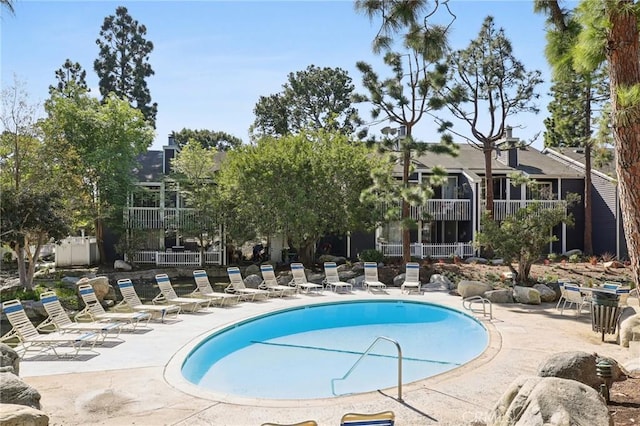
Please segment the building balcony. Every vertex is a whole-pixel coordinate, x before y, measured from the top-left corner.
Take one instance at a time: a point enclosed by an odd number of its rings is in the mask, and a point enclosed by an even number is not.
[[[475,251],[472,242],[458,242],[456,243],[411,243],[410,248],[412,257],[423,259],[430,258],[436,259],[447,258],[454,256],[458,256],[462,258],[470,257],[475,255]],[[402,257],[403,253],[402,243],[385,243],[377,242],[376,249],[382,253],[386,257]]]
[[[566,208],[566,200],[494,200],[494,206],[493,215],[495,220],[503,220],[507,217],[516,213],[517,211],[530,205],[536,204],[540,205],[542,209],[553,209],[559,207]],[[481,209],[484,213],[486,202],[482,200]]]
[[[128,207],[124,209],[124,226],[128,229],[180,229],[193,228],[200,222],[198,214],[195,209],[187,208],[170,208],[148,207]]]
[[[424,205],[418,206],[410,206],[410,214],[411,218],[417,221],[421,220],[438,221],[466,221],[471,220],[471,200],[467,199],[428,199]]]

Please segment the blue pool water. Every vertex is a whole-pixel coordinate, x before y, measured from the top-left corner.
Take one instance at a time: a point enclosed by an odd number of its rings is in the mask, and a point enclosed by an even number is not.
[[[182,366],[182,375],[191,382],[213,391],[240,396],[273,399],[298,399],[323,398],[388,388],[397,386],[397,349],[393,343],[381,340],[346,380],[331,381],[344,375],[378,336],[388,337],[399,342],[403,355],[403,383],[409,383],[458,367],[482,353],[488,344],[488,335],[485,328],[476,320],[460,312],[435,305],[410,301],[386,300],[382,301],[354,301],[315,305],[290,309],[248,320],[215,333],[207,338],[188,355]]]

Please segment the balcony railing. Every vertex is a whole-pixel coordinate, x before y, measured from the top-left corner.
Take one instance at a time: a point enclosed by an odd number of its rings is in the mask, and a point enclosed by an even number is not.
[[[428,199],[424,205],[416,206],[410,206],[410,215],[413,220],[435,220],[458,221],[464,221],[471,220],[471,200],[467,199]],[[397,206],[400,207],[399,201]]]
[[[183,229],[193,227],[198,221],[198,214],[195,209],[187,208],[170,208],[148,207],[129,207],[124,209],[124,224],[127,229]]]
[[[473,246],[471,242],[466,243],[461,242],[457,243],[411,243],[411,256],[422,259],[429,258],[447,258],[456,255],[460,257],[472,257],[475,253]],[[386,257],[403,257],[402,243],[377,243],[376,248]]]
[[[134,254],[133,262],[137,264],[153,264],[159,266],[201,266],[201,252],[172,252],[156,251],[142,250]],[[221,251],[208,251],[204,253],[204,265],[222,265]]]
[[[566,200],[494,200],[494,207],[493,216],[495,220],[503,220],[508,216],[515,214],[519,210],[533,204],[538,204],[543,209],[553,209],[557,207],[566,208]],[[483,199],[481,206],[481,209],[484,213],[486,203]]]

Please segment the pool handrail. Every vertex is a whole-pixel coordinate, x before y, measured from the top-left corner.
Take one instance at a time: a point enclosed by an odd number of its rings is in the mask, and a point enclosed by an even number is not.
[[[345,374],[342,378],[335,378],[331,380],[332,393],[337,396],[335,392],[335,382],[339,380],[341,381],[346,379],[355,369],[357,367],[364,357],[368,355],[373,348],[380,340],[384,340],[393,343],[396,347],[398,354],[398,401],[403,403],[402,394],[402,350],[400,344],[395,340],[388,337],[382,336],[378,336],[372,343]]]

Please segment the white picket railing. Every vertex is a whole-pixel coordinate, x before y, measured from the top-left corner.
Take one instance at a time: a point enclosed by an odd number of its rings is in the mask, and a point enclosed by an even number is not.
[[[158,266],[201,266],[201,256],[200,252],[176,252],[150,251],[146,251],[139,251],[134,254],[134,263],[141,264],[154,264]],[[208,251],[204,253],[204,265],[221,265],[222,263],[221,251]]]
[[[495,220],[503,220],[508,216],[515,214],[519,210],[533,204],[537,204],[544,210],[552,209],[558,207],[566,208],[566,200],[494,200],[494,207],[493,216]],[[486,202],[482,199],[481,204],[481,208],[484,213],[485,210]]]
[[[423,259],[426,258],[446,258],[454,256],[465,257],[470,257],[475,255],[475,251],[471,242],[467,243],[458,242],[460,243],[411,243],[411,256]],[[386,257],[402,257],[403,252],[401,243],[377,243],[377,249]]]

